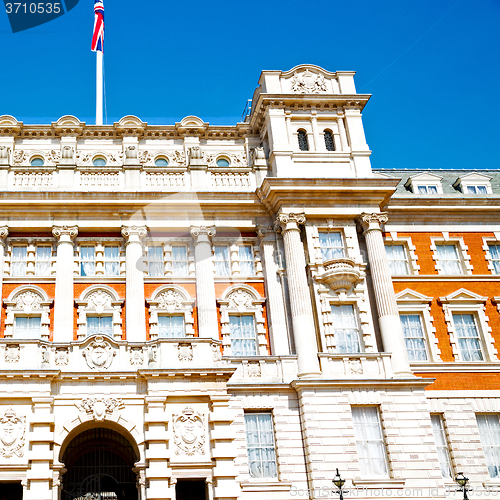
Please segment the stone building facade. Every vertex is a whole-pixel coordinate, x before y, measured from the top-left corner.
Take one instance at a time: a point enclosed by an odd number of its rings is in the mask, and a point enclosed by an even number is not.
[[[500,177],[494,170],[373,171],[360,115],[370,96],[356,92],[353,72],[331,72],[307,64],[286,71],[263,71],[247,117],[235,126],[213,126],[192,115],[167,126],[150,125],[131,115],[109,126],[88,125],[69,115],[49,125],[26,125],[9,116],[0,116],[0,293],[2,302],[0,336],[0,498],[35,500],[186,500],[335,498],[332,481],[338,468],[352,497],[369,498],[388,496],[431,498],[455,495],[453,477],[463,470],[479,494],[500,484],[498,343],[500,339]]]

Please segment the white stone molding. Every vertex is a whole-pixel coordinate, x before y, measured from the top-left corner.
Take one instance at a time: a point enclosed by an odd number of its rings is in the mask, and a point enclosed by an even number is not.
[[[145,300],[150,305],[149,312],[150,337],[153,341],[159,337],[158,314],[173,315],[171,314],[183,315],[184,319],[186,337],[194,337],[194,326],[193,309],[195,300],[191,298],[188,292],[183,288],[177,285],[163,285],[155,290],[150,299]]]
[[[12,158],[12,165],[15,167],[30,167],[36,169],[40,169],[47,166],[52,167],[57,166],[61,159],[61,151],[52,150],[46,151],[47,150],[21,149],[15,149]],[[30,163],[33,158],[42,158],[45,164],[41,167],[31,167]]]
[[[421,318],[424,336],[429,357],[429,362],[441,362],[440,351],[438,345],[438,340],[436,336],[436,329],[433,324],[434,319],[431,313],[431,303],[433,298],[424,295],[408,288],[396,294],[396,298],[400,314],[417,314]]]
[[[301,72],[296,71],[293,75],[291,83],[291,89],[293,93],[310,94],[326,93],[328,89],[324,76],[320,73],[316,73],[306,69],[305,71]]]
[[[417,262],[418,258],[416,251],[416,246],[412,242],[411,237],[407,236],[399,236],[397,232],[392,231],[383,239],[387,244],[402,245],[405,249],[405,253],[408,258],[409,274],[412,275],[418,275],[419,273],[420,267]]]
[[[216,152],[211,152],[206,154],[205,156],[208,167],[216,169],[221,171],[225,169],[230,169],[232,170],[240,168],[248,169],[249,165],[247,157],[245,152],[236,153],[232,153],[224,151],[220,151]],[[220,159],[226,159],[229,163],[229,167],[219,167],[216,162]]]
[[[16,457],[20,458],[24,456],[26,425],[26,417],[18,414],[12,408],[8,408],[0,417],[0,455],[4,458],[9,458]]]
[[[405,188],[409,189],[415,194],[419,194],[418,190],[419,186],[436,186],[437,194],[441,194],[443,193],[441,181],[442,181],[443,177],[429,172],[423,172],[409,177],[405,184]]]
[[[165,170],[174,167],[186,167],[186,157],[184,151],[178,150],[145,150],[138,152],[138,158],[141,164],[145,167],[150,167],[158,170],[160,169]],[[155,164],[155,160],[162,157],[168,161],[168,166],[164,167],[157,167]]]
[[[118,293],[108,285],[99,284],[93,285],[85,289],[76,301],[78,308],[78,331],[77,329],[78,340],[83,340],[88,336],[87,331],[87,316],[111,316],[113,325],[113,338],[120,341],[122,337],[122,325],[121,312],[124,299],[119,297]]]
[[[90,170],[109,170],[109,167],[122,167],[125,156],[123,150],[118,150],[114,152],[109,151],[96,150],[89,152],[85,152],[79,149],[75,154],[76,164],[79,167],[83,167]],[[106,166],[94,166],[93,161],[96,157],[106,159]]]
[[[98,421],[104,421],[108,415],[112,415],[115,410],[122,409],[124,405],[121,398],[92,397],[83,399],[77,405],[80,411],[87,413],[87,415],[92,416],[93,420]]]
[[[186,407],[179,413],[172,415],[172,422],[174,438],[175,454],[183,456],[191,457],[197,455],[206,455],[206,417],[201,413],[196,411],[190,407]]]
[[[439,262],[437,251],[436,244],[446,244],[455,245],[462,269],[464,275],[472,275],[473,267],[470,263],[471,257],[468,253],[468,247],[465,243],[462,237],[450,237],[449,232],[443,232],[443,237],[431,237],[431,243],[430,248],[432,252],[432,257],[435,262],[435,268],[439,275],[443,275],[443,271]]]
[[[256,329],[256,345],[258,355],[270,355],[266,337],[265,320],[263,314],[263,305],[265,301],[253,287],[242,284],[229,286],[224,292],[221,298],[217,301],[220,306],[222,336],[223,350],[224,355],[232,355],[231,348],[229,317],[232,314],[244,314],[253,315]]]
[[[444,297],[440,297],[439,301],[442,305],[445,316],[445,319],[455,360],[463,361],[461,359],[459,347],[453,319],[453,314],[472,314],[475,318],[481,343],[481,349],[483,353],[484,361],[488,361],[493,362],[498,360],[498,351],[495,347],[492,335],[492,329],[489,325],[489,319],[486,313],[485,305],[488,298],[479,295],[464,288],[462,288]]]
[[[470,186],[483,186],[486,188],[487,194],[493,194],[491,184],[492,177],[482,174],[478,172],[471,172],[457,178],[457,180],[453,183],[453,187],[459,188],[463,194],[469,194],[466,189]]]
[[[41,317],[40,339],[44,340],[48,340],[49,336],[50,319],[49,318],[50,306],[54,301],[48,298],[47,293],[41,288],[35,285],[23,285],[12,291],[7,300],[3,300],[6,308],[5,330],[4,337],[10,339],[14,338],[14,325],[16,316],[31,317]]]
[[[492,260],[491,254],[489,250],[489,244],[495,244],[500,245],[500,233],[495,233],[495,236],[491,237],[482,237],[483,243],[482,249],[485,251],[485,255],[488,263],[488,268],[492,274],[496,274]]]
[[[98,371],[108,369],[111,365],[114,357],[116,356],[117,352],[116,344],[103,336],[99,335],[91,336],[88,340],[87,346],[82,350],[82,354],[84,357],[89,368]]]

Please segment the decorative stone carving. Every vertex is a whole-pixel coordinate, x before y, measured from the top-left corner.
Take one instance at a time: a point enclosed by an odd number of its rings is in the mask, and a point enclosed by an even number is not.
[[[93,152],[85,154],[78,152],[76,154],[76,162],[78,166],[88,167],[92,169],[105,169],[110,166],[113,167],[122,166],[124,157],[124,152],[118,152],[114,154],[106,154],[99,152]],[[92,160],[96,155],[100,155],[106,157],[106,167],[96,167],[92,164]]]
[[[205,420],[203,415],[193,410],[192,408],[186,407],[182,412],[173,416],[174,442],[176,455],[183,455],[192,456],[196,454],[205,455]]]
[[[2,240],[8,236],[9,234],[9,230],[8,226],[0,226],[0,244],[2,244]]]
[[[363,373],[363,367],[360,359],[349,359],[347,365],[347,369],[349,374],[354,375],[362,375]]]
[[[347,292],[356,283],[361,282],[361,277],[360,273],[354,266],[355,262],[353,259],[347,258],[340,258],[336,259],[332,259],[322,262],[326,272],[315,277],[317,281],[327,284],[334,292]]]
[[[113,299],[110,294],[107,293],[103,290],[97,290],[91,294],[88,298],[88,308],[94,309],[97,314],[102,314],[105,309],[112,309],[113,307],[112,303]]]
[[[207,235],[205,236],[211,237],[215,236],[216,232],[216,230],[215,226],[208,227],[203,225],[202,226],[198,226],[196,227],[192,226],[190,230],[190,234],[195,238],[197,238],[200,236]]]
[[[9,155],[9,148],[8,148],[5,146],[0,146],[0,159],[8,159]]]
[[[83,354],[89,367],[98,370],[107,369],[111,364],[116,353],[116,352],[109,342],[102,336],[95,336],[92,342],[84,349]]]
[[[30,314],[34,310],[40,310],[43,299],[40,295],[32,291],[27,291],[20,294],[14,300],[15,304],[14,309],[23,311],[26,314]]]
[[[92,416],[95,421],[104,421],[107,415],[112,415],[115,410],[123,407],[123,402],[121,398],[111,398],[97,397],[95,398],[89,398],[83,399],[79,405],[77,405],[80,410]]]
[[[71,238],[69,239],[75,238],[78,234],[78,226],[53,226],[52,230],[52,234],[57,238],[60,238],[64,236]]]
[[[17,344],[7,344],[5,348],[5,361],[8,363],[15,363],[19,362],[20,358],[20,346]]]
[[[138,152],[136,146],[127,146],[125,150],[125,154],[126,158],[134,159],[138,158]]]
[[[165,151],[154,152],[152,153],[148,151],[143,151],[138,153],[139,162],[145,166],[149,166],[154,167],[154,158],[160,155],[168,159],[168,166],[185,166],[186,162],[185,153],[182,151],[165,152]]]
[[[158,359],[158,345],[156,344],[152,344],[149,350],[148,357],[149,363],[156,363]]]
[[[261,377],[261,368],[260,363],[256,362],[252,362],[248,363],[248,376],[251,377]]]
[[[189,153],[190,159],[202,159],[203,155],[203,154],[199,146],[195,146],[190,148]]]
[[[387,223],[388,219],[388,215],[387,212],[382,212],[380,213],[362,213],[358,218],[358,220],[362,226],[364,230],[376,229],[380,229],[379,225]]]
[[[29,158],[33,156],[33,154],[43,157],[44,161],[44,166],[54,166],[60,162],[61,158],[61,152],[59,151],[52,150],[48,152],[43,151],[35,151],[15,150],[13,156],[13,162],[14,166],[28,166],[28,162]]]
[[[235,308],[242,311],[249,307],[252,307],[253,301],[254,299],[251,294],[241,289],[236,289],[227,296],[227,300],[229,301],[229,308]]]
[[[211,344],[212,351],[213,355],[213,361],[217,362],[222,360],[222,354],[219,345],[214,343],[215,344]]]
[[[126,238],[129,238],[134,236],[140,238],[144,238],[147,234],[147,228],[144,226],[137,226],[133,225],[135,226],[123,226],[121,230],[121,234]]]
[[[62,147],[62,159],[73,159],[73,156],[74,152],[73,147],[67,145]]]
[[[193,348],[191,344],[189,343],[181,343],[179,344],[178,345],[178,357],[180,361],[192,361],[193,359]]]
[[[277,216],[275,223],[277,228],[281,227],[283,231],[294,228],[296,229],[295,225],[301,225],[305,223],[306,219],[304,214],[296,214],[292,213],[286,214],[282,213]],[[290,229],[289,225],[293,225]]]
[[[244,153],[233,154],[225,152],[216,152],[218,153],[213,153],[206,156],[207,164],[209,167],[222,168],[217,165],[217,160],[221,155],[228,158],[230,163],[229,168],[248,168],[248,164],[246,154]],[[221,167],[223,168],[227,168],[229,167]]]
[[[41,348],[41,356],[42,364],[48,364],[50,361],[50,350],[44,345],[42,345]]]
[[[55,352],[55,364],[59,366],[64,366],[68,365],[69,361],[69,352],[67,348],[57,348]]]
[[[295,72],[292,78],[292,83],[291,88],[293,92],[298,93],[314,93],[327,92],[327,85],[323,75],[319,74],[315,74],[308,70],[307,70],[300,74],[296,73]]]
[[[137,366],[138,365],[142,365],[144,360],[144,356],[143,349],[140,347],[132,347],[131,346],[129,356],[130,354],[130,361],[131,365]]]
[[[166,290],[160,294],[157,298],[158,302],[158,308],[167,310],[174,309],[178,309],[183,307],[183,297],[177,292],[173,290]]]
[[[5,458],[10,458],[14,456],[21,457],[24,455],[26,420],[26,416],[20,416],[12,409],[7,409],[0,419],[0,455]]]
[[[257,147],[253,149],[254,153],[254,159],[257,160],[261,159],[266,160],[265,152],[263,147]]]

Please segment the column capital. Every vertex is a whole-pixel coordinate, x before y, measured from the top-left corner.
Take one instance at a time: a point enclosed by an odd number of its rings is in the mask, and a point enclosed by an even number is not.
[[[0,243],[1,245],[5,245],[5,239],[9,234],[9,230],[8,226],[0,226]]]
[[[75,238],[78,234],[78,226],[68,226],[65,225],[61,226],[52,226],[52,233],[55,237],[59,239],[58,243],[64,243],[62,242],[72,243],[73,238]]]
[[[132,225],[134,226],[122,226],[121,231],[122,236],[127,239],[127,243],[136,242],[140,243],[142,238],[144,238],[147,234],[147,226],[138,226]]]
[[[299,225],[305,224],[306,219],[305,214],[301,213],[297,214],[293,213],[282,213],[277,216],[275,223],[275,228],[281,228],[282,232],[293,230],[299,230]]]
[[[191,226],[190,231],[191,236],[195,239],[195,243],[202,241],[208,241],[208,238],[215,236],[216,232],[216,226],[206,226],[202,225],[200,226]]]
[[[363,212],[357,219],[363,230],[366,232],[374,230],[377,230],[381,231],[381,224],[387,223],[388,219],[387,212],[373,213],[367,213]]]

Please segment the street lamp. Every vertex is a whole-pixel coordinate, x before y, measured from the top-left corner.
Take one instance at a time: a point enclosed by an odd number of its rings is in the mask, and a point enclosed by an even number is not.
[[[461,487],[460,491],[463,491],[464,495],[463,496],[464,500],[468,500],[467,491],[467,484],[469,480],[462,472],[460,472],[456,475],[455,480],[460,487]]]
[[[343,493],[342,489],[344,484],[345,484],[345,479],[341,479],[338,468],[336,470],[336,475],[332,481],[335,486],[336,486],[338,490],[337,492],[340,496],[339,500],[343,500]]]

